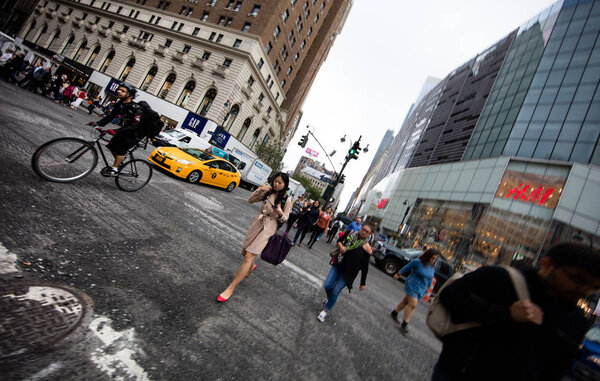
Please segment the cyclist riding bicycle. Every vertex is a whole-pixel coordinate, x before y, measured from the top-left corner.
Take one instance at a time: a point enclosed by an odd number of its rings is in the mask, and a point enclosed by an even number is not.
[[[143,114],[143,109],[134,101],[137,91],[133,86],[127,83],[122,83],[117,90],[117,96],[119,99],[110,112],[105,117],[94,123],[90,123],[90,125],[104,126],[117,117],[120,118],[119,123],[121,127],[116,132],[109,144],[107,146],[115,158],[112,167],[106,167],[101,170],[101,174],[105,176],[117,176],[119,172],[119,167],[123,161],[128,150],[136,145],[139,141],[147,136],[147,127],[140,124]]]

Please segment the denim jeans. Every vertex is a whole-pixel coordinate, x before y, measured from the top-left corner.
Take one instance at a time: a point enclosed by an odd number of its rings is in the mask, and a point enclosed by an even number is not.
[[[332,266],[324,284],[324,287],[327,294],[327,302],[324,309],[328,312],[331,310],[336,303],[339,295],[342,291],[345,288],[346,284],[339,266]]]

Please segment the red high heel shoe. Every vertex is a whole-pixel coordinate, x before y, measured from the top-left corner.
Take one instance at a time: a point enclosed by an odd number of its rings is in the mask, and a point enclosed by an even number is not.
[[[223,303],[227,301],[229,300],[227,299],[231,298],[231,294],[229,298],[226,298],[222,297],[221,294],[219,294],[217,300],[217,302]]]
[[[257,266],[256,263],[254,266],[245,277],[247,278],[250,274],[252,272],[255,270],[256,270]]]

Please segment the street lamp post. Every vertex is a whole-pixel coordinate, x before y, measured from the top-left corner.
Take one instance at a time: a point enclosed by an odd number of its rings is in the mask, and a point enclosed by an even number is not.
[[[230,115],[231,110],[230,108],[231,104],[231,100],[228,98],[224,104],[224,106],[227,111],[224,117],[222,124],[217,126],[209,140],[209,143],[214,145],[218,145],[218,139],[219,135],[223,132],[225,124]]]
[[[408,206],[406,209],[400,225],[404,225],[404,222],[410,210],[410,209],[414,204],[414,202],[409,205]],[[405,200],[402,205],[406,206],[408,204],[408,200]]]

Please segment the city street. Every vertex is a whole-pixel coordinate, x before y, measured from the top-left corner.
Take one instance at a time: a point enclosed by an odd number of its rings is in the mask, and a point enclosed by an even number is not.
[[[76,111],[5,82],[0,82],[1,196],[0,259],[0,367],[6,380],[185,380],[428,380],[442,346],[425,325],[426,302],[420,303],[412,319],[408,338],[402,335],[388,314],[403,295],[403,285],[371,265],[365,291],[359,291],[359,278],[350,294],[345,290],[325,323],[316,320],[324,295],[322,284],[329,269],[329,246],[322,240],[312,249],[294,247],[284,263],[276,267],[257,259],[258,268],[240,285],[228,303],[216,304],[217,295],[227,286],[241,262],[240,247],[250,222],[260,205],[247,203],[249,191],[241,187],[230,193],[217,188],[187,183],[155,169],[150,183],[137,193],[118,190],[113,179],[100,176],[101,161],[91,175],[75,183],[65,184],[44,181],[31,170],[31,157],[36,147],[53,138],[68,136],[90,137],[89,121],[96,120],[82,109]],[[44,309],[45,289],[54,289],[74,297],[76,319],[66,328],[61,316],[67,315],[59,301]],[[16,297],[19,286],[34,286],[43,292],[23,298]],[[154,147],[136,151],[137,157],[145,159]]]

